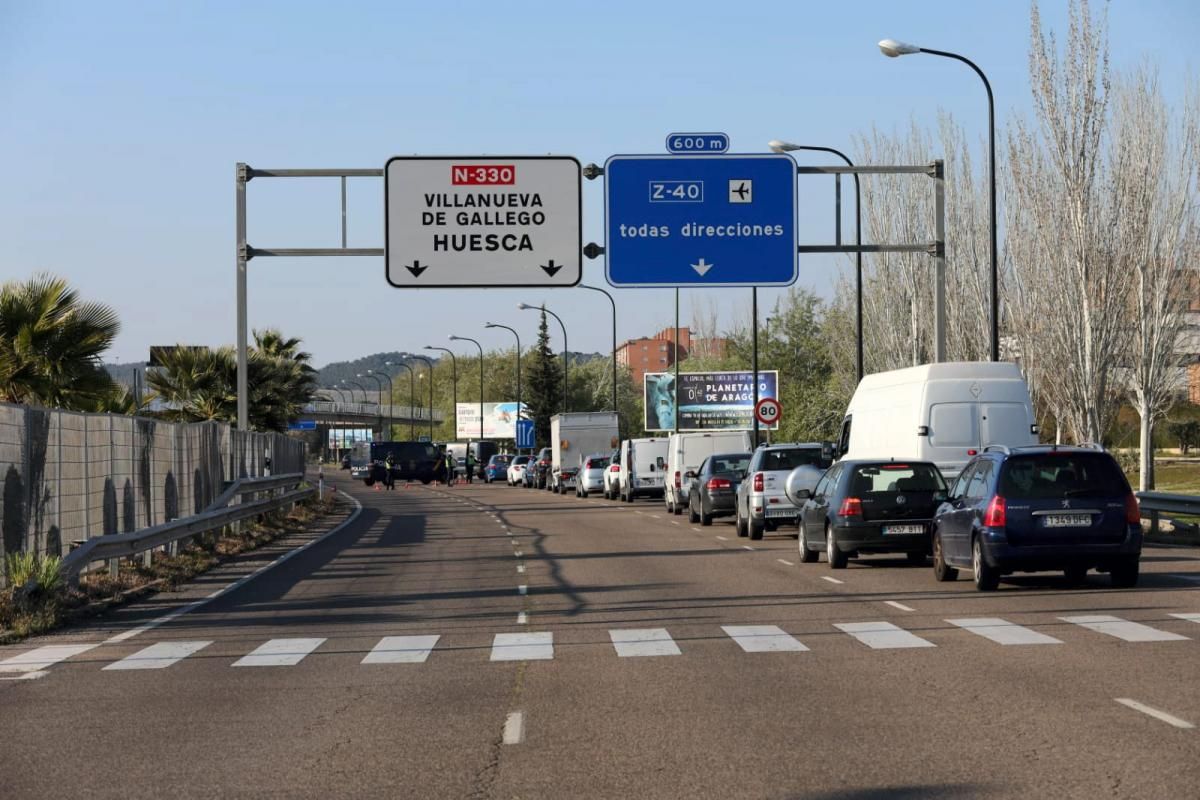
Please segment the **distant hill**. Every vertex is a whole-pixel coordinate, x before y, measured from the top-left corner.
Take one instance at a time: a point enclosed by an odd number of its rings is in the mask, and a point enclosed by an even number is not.
[[[394,351],[369,355],[355,360],[333,362],[319,369],[317,373],[317,384],[322,387],[335,386],[342,380],[353,380],[360,373],[364,374],[369,370],[380,372],[392,372],[386,367],[386,362],[399,363],[410,363],[414,366],[420,366],[421,362],[413,360],[413,354],[399,351]],[[427,357],[436,362],[437,358],[431,355]]]

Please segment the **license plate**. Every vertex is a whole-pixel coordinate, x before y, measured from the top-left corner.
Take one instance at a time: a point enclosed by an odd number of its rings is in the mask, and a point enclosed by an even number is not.
[[[1091,527],[1091,516],[1084,514],[1070,514],[1068,515],[1049,515],[1044,517],[1044,526],[1048,528],[1079,527]]]
[[[906,535],[921,534],[925,532],[925,526],[917,524],[909,524],[905,525],[894,525],[884,526],[883,531],[884,535]]]
[[[785,506],[784,507],[772,508],[767,508],[764,515],[769,518],[782,517],[788,518],[797,516],[798,512],[795,507]]]

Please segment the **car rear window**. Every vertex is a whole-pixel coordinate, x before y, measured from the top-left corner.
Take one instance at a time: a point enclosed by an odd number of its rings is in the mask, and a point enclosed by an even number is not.
[[[600,469],[608,466],[610,462],[610,458],[605,457],[588,459],[585,464],[585,469]]]
[[[751,456],[747,454],[731,454],[729,455],[717,455],[713,456],[712,473],[744,473],[748,468]]]
[[[933,464],[909,464],[887,463],[888,464],[862,465],[856,467],[852,475],[849,487],[851,495],[861,495],[876,492],[943,492],[946,487],[940,471]]]
[[[829,460],[822,457],[822,452],[820,448],[789,448],[787,449],[773,449],[764,451],[761,469],[765,471],[790,471],[801,466],[813,466],[822,469],[827,469],[830,464]]]
[[[1016,499],[1049,499],[1069,497],[1122,497],[1130,491],[1127,481],[1113,458],[1106,453],[1058,451],[1014,456],[1007,459],[1002,467],[998,491],[1002,497]]]

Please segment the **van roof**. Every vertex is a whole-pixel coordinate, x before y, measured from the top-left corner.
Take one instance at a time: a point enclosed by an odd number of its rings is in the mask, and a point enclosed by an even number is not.
[[[976,380],[981,379],[1004,380],[1023,380],[1023,376],[1017,364],[1010,362],[945,362],[919,365],[911,367],[866,375],[859,384],[859,388],[874,388],[886,386],[920,383],[936,380]]]

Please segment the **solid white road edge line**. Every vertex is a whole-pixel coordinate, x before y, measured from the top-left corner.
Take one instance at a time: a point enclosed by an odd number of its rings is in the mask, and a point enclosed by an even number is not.
[[[1138,711],[1180,729],[1193,729],[1195,726],[1191,723],[1162,711],[1143,704],[1135,700],[1128,698],[1114,698],[1116,702],[1130,708]]]
[[[913,612],[915,609],[904,604],[894,601],[889,600],[887,601],[883,601],[885,604],[903,611]]]
[[[355,505],[355,509],[347,519],[319,537],[283,555],[248,575],[243,577],[203,598],[137,627],[112,636],[100,643],[104,645],[120,643],[159,626],[201,607],[238,588],[264,573],[288,560],[309,548],[337,534],[354,521],[364,509],[356,498],[339,489],[338,493],[350,500]]]
[[[503,743],[506,745],[512,745],[519,744],[524,740],[525,734],[525,726],[523,712],[518,711],[508,713],[505,724],[503,734]]]

